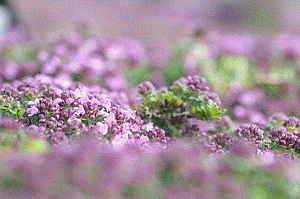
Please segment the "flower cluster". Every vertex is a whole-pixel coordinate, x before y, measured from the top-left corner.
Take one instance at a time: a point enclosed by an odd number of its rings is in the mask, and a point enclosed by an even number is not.
[[[259,145],[263,139],[263,133],[262,131],[257,125],[253,124],[247,124],[249,125],[244,125],[239,128],[236,131],[235,129],[235,134],[239,137],[243,137]]]
[[[293,159],[298,159],[300,152],[300,122],[296,113],[299,95],[295,70],[299,54],[297,47],[289,42],[276,43],[274,52],[279,55],[266,60],[263,54],[257,54],[254,39],[245,35],[198,35],[174,51],[178,53],[163,67],[153,64],[158,60],[147,61],[150,55],[140,43],[127,38],[116,39],[91,37],[78,32],[53,36],[47,46],[36,53],[22,47],[18,48],[3,46],[0,50],[2,56],[0,78],[0,198],[96,198],[186,198],[254,198],[260,196],[267,198],[299,198],[299,167]],[[274,66],[262,76],[251,65],[265,59],[265,65]],[[211,91],[208,84],[220,93],[224,107],[230,110],[230,117],[222,114],[226,111],[221,106],[219,95]],[[288,117],[282,114],[273,115],[268,121],[264,119],[273,114],[274,109],[296,117]],[[297,38],[289,37],[293,42],[297,43]],[[135,85],[145,81],[137,87],[129,88]],[[192,76],[184,77],[187,71]],[[32,58],[25,62],[27,55]],[[204,78],[198,76],[199,71]]]
[[[286,146],[289,148],[293,149],[297,149],[300,145],[300,139],[298,133],[288,132],[286,128],[282,127],[272,127],[270,130],[269,138],[271,138],[277,144],[281,145]]]
[[[223,114],[226,111],[220,107],[220,98],[215,94],[210,92],[205,80],[196,75],[192,77],[182,78],[174,83],[174,85],[169,88],[163,88],[159,90],[155,90],[154,86],[149,82],[139,85],[139,92],[142,96],[142,101],[141,105],[135,107],[138,113],[143,119],[152,121],[160,127],[166,130],[169,136],[175,137],[176,136],[182,136],[182,128],[187,126],[187,118],[194,118],[200,120],[212,120],[210,119],[218,120]]]
[[[2,92],[2,108],[0,110],[4,116],[19,119],[24,125],[29,126],[33,125],[43,127],[43,133],[51,145],[56,145],[71,142],[83,136],[89,136],[93,135],[104,142],[110,142],[115,145],[135,143],[136,142],[146,144],[152,142],[157,142],[163,144],[167,144],[169,140],[166,136],[164,131],[151,123],[147,124],[140,118],[135,113],[130,107],[122,108],[110,98],[109,93],[97,86],[89,87],[67,80],[59,81],[48,76],[39,75],[34,78],[29,78],[25,80],[3,85]]]

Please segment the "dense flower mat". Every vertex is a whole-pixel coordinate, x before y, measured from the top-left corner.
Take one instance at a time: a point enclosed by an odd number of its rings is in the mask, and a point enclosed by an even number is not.
[[[75,32],[53,36],[45,49],[7,41],[1,48],[0,123],[0,198],[296,198],[300,197],[300,168],[298,158],[300,151],[300,122],[297,117],[297,101],[299,97],[297,93],[297,66],[300,53],[295,45],[297,39],[291,35],[276,37],[275,41],[287,39],[294,42],[281,44],[273,53],[273,59],[262,62],[262,58],[254,56],[258,49],[253,50],[252,40],[240,40],[247,37],[203,36],[193,35],[175,48],[174,53],[164,62],[159,61],[156,52],[148,50],[136,41],[125,38],[117,39],[98,37],[90,37],[82,33]],[[275,104],[285,108],[281,112],[267,108]],[[259,67],[263,68],[267,72],[258,73]]]

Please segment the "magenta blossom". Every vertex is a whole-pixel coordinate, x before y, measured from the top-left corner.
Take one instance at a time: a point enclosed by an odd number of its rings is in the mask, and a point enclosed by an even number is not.
[[[37,107],[33,106],[27,109],[28,118],[29,117],[31,117],[36,114],[40,112],[39,111]]]

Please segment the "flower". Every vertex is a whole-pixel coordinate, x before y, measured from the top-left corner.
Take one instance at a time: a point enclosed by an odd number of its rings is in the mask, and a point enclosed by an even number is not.
[[[207,84],[205,79],[202,78],[197,75],[193,76],[190,76],[186,78],[184,78],[184,77],[180,79],[175,82],[174,81],[174,85],[179,86],[179,87],[186,86],[190,88],[191,90],[196,91],[209,91],[209,88]]]
[[[119,135],[116,135],[112,141],[112,145],[116,148],[119,148],[125,145],[128,139],[128,136],[123,134]]]
[[[91,102],[90,100],[91,104],[91,108],[94,109],[96,109],[100,104],[101,106],[101,104],[98,99],[94,98],[92,98]]]
[[[73,108],[74,112],[74,115],[78,116],[86,114],[85,113],[85,111],[83,106],[81,105],[78,106],[80,107],[75,107]]]
[[[27,109],[28,118],[29,117],[31,117],[36,114],[40,112],[39,111],[37,107],[33,106],[31,106],[31,107]]]
[[[142,135],[139,140],[139,143],[142,144],[149,142],[149,140],[148,136]]]
[[[105,121],[109,127],[112,127],[112,125],[116,125],[117,123],[116,119],[115,118],[115,114],[111,112],[109,114],[105,119]]]
[[[153,124],[154,123],[149,123],[144,125],[143,125],[142,129],[145,130],[147,131],[145,132],[149,132],[152,131],[154,127]]]
[[[155,91],[155,87],[154,86],[151,82],[147,81],[148,82],[144,82],[138,85],[138,93],[140,93],[142,95],[147,94],[145,93],[149,91],[151,92]]]
[[[111,100],[107,94],[100,94],[100,97],[99,95],[101,105],[106,108],[107,111],[110,111],[111,105]]]
[[[97,122],[96,126],[97,126],[99,131],[102,135],[106,135],[108,131],[108,125],[104,123],[98,122]]]
[[[72,128],[78,128],[80,126],[81,122],[81,120],[75,117],[77,116],[73,115],[67,120],[68,124],[70,124]]]

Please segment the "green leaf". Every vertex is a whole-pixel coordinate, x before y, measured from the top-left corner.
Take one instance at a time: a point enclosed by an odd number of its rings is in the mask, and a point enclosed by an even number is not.
[[[194,114],[197,119],[204,120],[212,120],[210,119],[216,120],[220,120],[221,116],[225,113],[226,110],[219,107],[216,103],[212,102],[209,103],[205,105],[197,106],[192,106],[190,107],[190,111]]]
[[[17,119],[19,119],[23,117],[25,113],[25,110],[21,108],[18,108],[16,111],[16,115]]]

